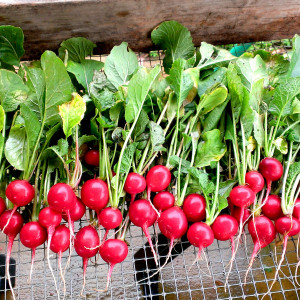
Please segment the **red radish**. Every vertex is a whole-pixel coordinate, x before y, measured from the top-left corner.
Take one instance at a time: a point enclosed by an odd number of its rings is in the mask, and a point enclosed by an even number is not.
[[[293,217],[297,218],[300,222],[300,198],[298,198],[295,202],[293,213]]]
[[[124,185],[124,189],[127,193],[131,195],[131,203],[135,198],[136,194],[142,193],[146,188],[146,181],[144,177],[137,173],[132,172],[130,173],[129,173],[127,177]]]
[[[76,196],[74,192],[70,186],[68,184],[64,183],[58,183],[51,187],[48,193],[48,197],[47,198],[49,206],[55,210],[61,213],[65,211],[68,217],[68,221],[69,227],[71,231],[71,236],[74,236],[74,232],[72,230],[72,222],[70,216],[70,210],[72,209],[76,202]]]
[[[243,214],[242,219],[243,226],[245,226],[249,221],[251,214],[250,210],[247,208],[234,207],[233,212],[232,210],[231,214],[239,223],[241,219],[241,214]]]
[[[296,235],[300,232],[300,223],[297,218],[284,216],[280,218],[275,221],[275,226],[276,232],[277,232],[283,235],[283,248],[280,261],[279,261],[275,274],[274,279],[267,293],[271,290],[274,284],[275,283],[280,269],[285,256],[289,236],[290,237]]]
[[[268,218],[264,216],[257,216],[259,217],[251,218],[248,224],[248,229],[254,243],[254,248],[251,257],[248,269],[247,270],[245,277],[245,282],[247,277],[248,273],[251,268],[254,261],[255,257],[261,248],[263,248],[267,246],[274,240],[276,236],[275,227],[271,220]]]
[[[153,204],[155,207],[159,212],[159,213],[169,208],[174,206],[175,200],[173,194],[167,191],[163,191],[156,194],[153,199]]]
[[[107,277],[107,282],[106,286],[105,291],[107,291],[114,266],[118,263],[119,263],[123,262],[126,258],[128,254],[128,247],[126,243],[122,240],[118,239],[109,239],[104,242],[101,246],[99,250],[100,256],[101,256],[103,260],[109,264],[109,269]]]
[[[47,257],[48,265],[52,275],[55,285],[56,290],[59,297],[59,293],[54,273],[51,265],[50,258],[50,247],[53,235],[55,231],[55,228],[60,225],[62,218],[61,213],[57,212],[57,211],[50,207],[44,207],[39,213],[39,222],[43,227],[47,229],[48,238],[47,249]],[[69,242],[70,243],[71,239]]]
[[[6,209],[6,205],[5,201],[1,196],[0,198],[0,216]]]
[[[275,195],[269,195],[267,200],[265,201],[266,200],[262,201],[265,203],[262,207],[262,213],[267,217],[272,220],[275,220],[283,216],[283,214],[281,206],[281,200],[279,196]]]
[[[25,206],[31,202],[35,195],[35,191],[34,188],[28,181],[24,180],[15,180],[11,182],[10,182],[7,187],[5,193],[6,193],[6,197],[14,204],[13,210],[11,212],[11,217],[18,207],[23,206]],[[10,217],[7,221],[7,224],[4,226],[4,230],[10,221]]]
[[[176,206],[174,206],[162,212],[158,220],[158,223],[161,233],[169,239],[170,239],[170,245],[169,256],[173,247],[174,241],[175,239],[179,239],[180,238],[186,233],[188,226],[188,222],[185,215],[183,211],[180,207]]]
[[[245,181],[248,186],[252,189],[254,193],[258,193],[259,192],[263,189],[265,182],[264,183],[264,178],[260,172],[256,171],[253,170],[246,173],[245,177]]]
[[[61,261],[62,259],[62,253],[66,251],[69,247],[70,243],[70,230],[64,225],[59,225],[55,230],[50,244],[50,248],[53,252],[58,254],[58,264],[60,271],[60,275],[63,282],[64,288],[64,295],[65,293],[65,281],[62,269]]]
[[[161,165],[159,165],[152,167],[148,172],[146,177],[147,189],[147,197],[150,202],[150,198],[151,192],[158,192],[162,191],[168,187],[171,181],[171,174],[170,170],[166,167]]]
[[[99,151],[97,150],[91,149],[93,150],[90,150],[85,154],[84,159],[87,164],[90,165],[98,167],[99,165]]]
[[[100,244],[100,240],[97,232],[95,228],[90,225],[89,225],[80,229],[75,236],[74,245],[75,250],[79,256],[83,258],[83,286],[81,291],[81,295],[83,295],[85,284],[86,270],[88,262],[88,259],[96,255],[98,251],[98,248]]]
[[[211,228],[206,223],[200,222],[196,222],[190,226],[187,233],[187,237],[190,243],[194,246],[199,248],[198,252],[197,259],[200,259],[202,250],[212,244],[214,240],[214,234]]]
[[[267,187],[266,198],[265,197],[266,201],[271,191],[271,185],[272,181],[276,181],[280,179],[283,173],[283,167],[282,165],[277,159],[268,157],[262,160],[259,165],[259,169],[264,178],[266,179],[267,183]]]
[[[98,213],[105,207],[107,206],[109,199],[109,193],[107,183],[99,179],[90,179],[83,184],[81,191],[81,199],[84,204],[89,208],[94,210]]]
[[[28,223],[23,226],[20,232],[20,240],[23,245],[28,248],[32,249],[32,256],[30,274],[29,279],[31,280],[32,273],[35,256],[36,248],[41,245],[46,241],[47,237],[47,233],[45,229],[41,226],[39,222],[35,221],[33,221]]]
[[[215,220],[211,227],[212,231],[213,229],[214,236],[217,240],[224,241],[229,240],[231,241],[232,251],[232,255],[234,255],[234,237],[238,230],[238,224],[237,220],[233,217],[229,215],[219,215]]]
[[[107,207],[102,210],[99,215],[99,219],[100,225],[102,225],[106,230],[103,240],[103,242],[105,241],[109,232],[109,230],[117,228],[122,222],[123,217],[121,212],[119,209],[110,207]]]
[[[86,211],[86,207],[83,203],[79,197],[76,197],[76,201],[74,205],[70,210],[70,212],[69,210],[72,227],[72,231],[74,232],[74,222],[80,220],[84,215]],[[64,212],[62,212],[62,218],[66,221],[68,221],[68,217],[66,213]]]
[[[6,275],[8,279],[10,288],[12,292],[13,298],[16,299],[15,296],[11,282],[9,271],[9,266],[12,248],[14,240],[17,235],[20,231],[23,225],[23,219],[20,213],[16,211],[12,213],[12,210],[6,210],[0,217],[0,228],[8,237],[8,242],[6,256],[6,264],[5,262],[6,270]],[[9,224],[7,226],[7,223],[10,218]]]
[[[152,226],[155,222],[157,218],[157,215],[155,211],[152,207],[149,201],[142,199],[132,202],[129,208],[129,218],[132,223],[137,226],[142,228],[151,248],[155,262],[158,264],[157,259],[157,255],[155,252],[149,232],[148,227]]]
[[[206,215],[206,210],[205,212],[206,206],[206,202],[204,197],[198,194],[189,194],[185,199],[183,203],[182,209],[186,216],[188,221],[191,222],[200,222],[204,219]]]
[[[247,207],[254,203],[255,199],[255,195],[253,191],[247,186],[242,185],[238,185],[231,190],[230,195],[230,199],[232,204],[238,207],[243,208]]]

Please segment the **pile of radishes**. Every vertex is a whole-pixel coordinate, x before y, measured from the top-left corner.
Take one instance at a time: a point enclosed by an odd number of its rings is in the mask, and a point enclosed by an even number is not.
[[[215,240],[229,241],[232,250],[224,284],[225,288],[244,232],[248,230],[253,240],[253,250],[247,274],[260,250],[274,241],[278,232],[283,238],[283,251],[275,272],[274,283],[283,261],[289,237],[300,234],[300,164],[299,160],[300,140],[300,78],[297,72],[299,36],[294,37],[295,47],[288,58],[261,50],[253,54],[247,53],[238,58],[226,51],[203,42],[199,49],[194,48],[189,31],[176,21],[167,21],[154,29],[151,36],[154,43],[165,51],[164,73],[159,65],[152,68],[140,67],[136,56],[125,43],[114,47],[104,63],[86,58],[91,55],[95,44],[83,38],[72,38],[62,43],[58,55],[46,50],[40,61],[20,63],[20,59],[3,61],[0,70],[0,102],[0,229],[9,239],[6,251],[6,275],[13,290],[8,269],[13,242],[18,234],[22,244],[33,251],[29,277],[34,276],[34,261],[36,248],[46,243],[47,251],[46,259],[52,275],[58,298],[66,296],[65,275],[75,254],[83,258],[83,284],[81,294],[85,292],[86,270],[90,257],[100,258],[109,265],[107,280],[102,292],[107,292],[115,265],[123,262],[128,255],[130,246],[126,239],[129,226],[140,227],[147,239],[159,272],[164,266],[158,267],[160,258],[155,244],[159,231],[170,240],[168,258],[175,244],[185,233],[190,243],[199,250],[195,260],[200,259],[204,249],[210,246]],[[63,284],[63,292],[57,283],[50,257],[52,252],[58,255],[58,266]],[[22,35],[20,28],[5,25],[4,32]],[[62,256],[66,252],[69,259],[62,265]],[[23,47],[23,39],[13,41]],[[86,225],[77,231],[79,221]],[[167,28],[175,29],[175,37]],[[154,234],[149,230],[153,226]]]

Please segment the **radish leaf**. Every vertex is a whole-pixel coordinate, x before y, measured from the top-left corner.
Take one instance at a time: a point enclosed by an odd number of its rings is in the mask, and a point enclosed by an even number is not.
[[[290,67],[288,73],[288,77],[299,77],[300,75],[300,39],[299,35],[295,35],[292,42],[293,46],[293,50],[291,60]]]

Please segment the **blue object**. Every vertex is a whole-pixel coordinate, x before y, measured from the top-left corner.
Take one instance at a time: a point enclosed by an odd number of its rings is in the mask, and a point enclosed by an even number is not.
[[[231,54],[236,56],[238,57],[240,56],[248,50],[251,45],[253,45],[253,43],[245,43],[241,44],[235,44],[233,48],[230,51]]]

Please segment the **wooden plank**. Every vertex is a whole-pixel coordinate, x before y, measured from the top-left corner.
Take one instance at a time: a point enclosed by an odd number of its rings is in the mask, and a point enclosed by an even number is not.
[[[215,44],[222,44],[288,38],[292,37],[295,33],[300,33],[300,0],[185,0],[148,0],[144,1],[136,0],[104,0],[100,1],[84,0],[13,0],[0,1],[0,25],[8,24],[22,27],[25,35],[25,47],[28,58],[36,58],[46,49],[56,50],[64,39],[77,36],[83,36],[97,43],[97,53],[107,53],[115,45],[127,40],[132,49],[139,51],[147,51],[153,47],[150,37],[150,31],[162,21],[175,19],[188,27],[192,34],[195,45],[199,45],[202,40]]]

